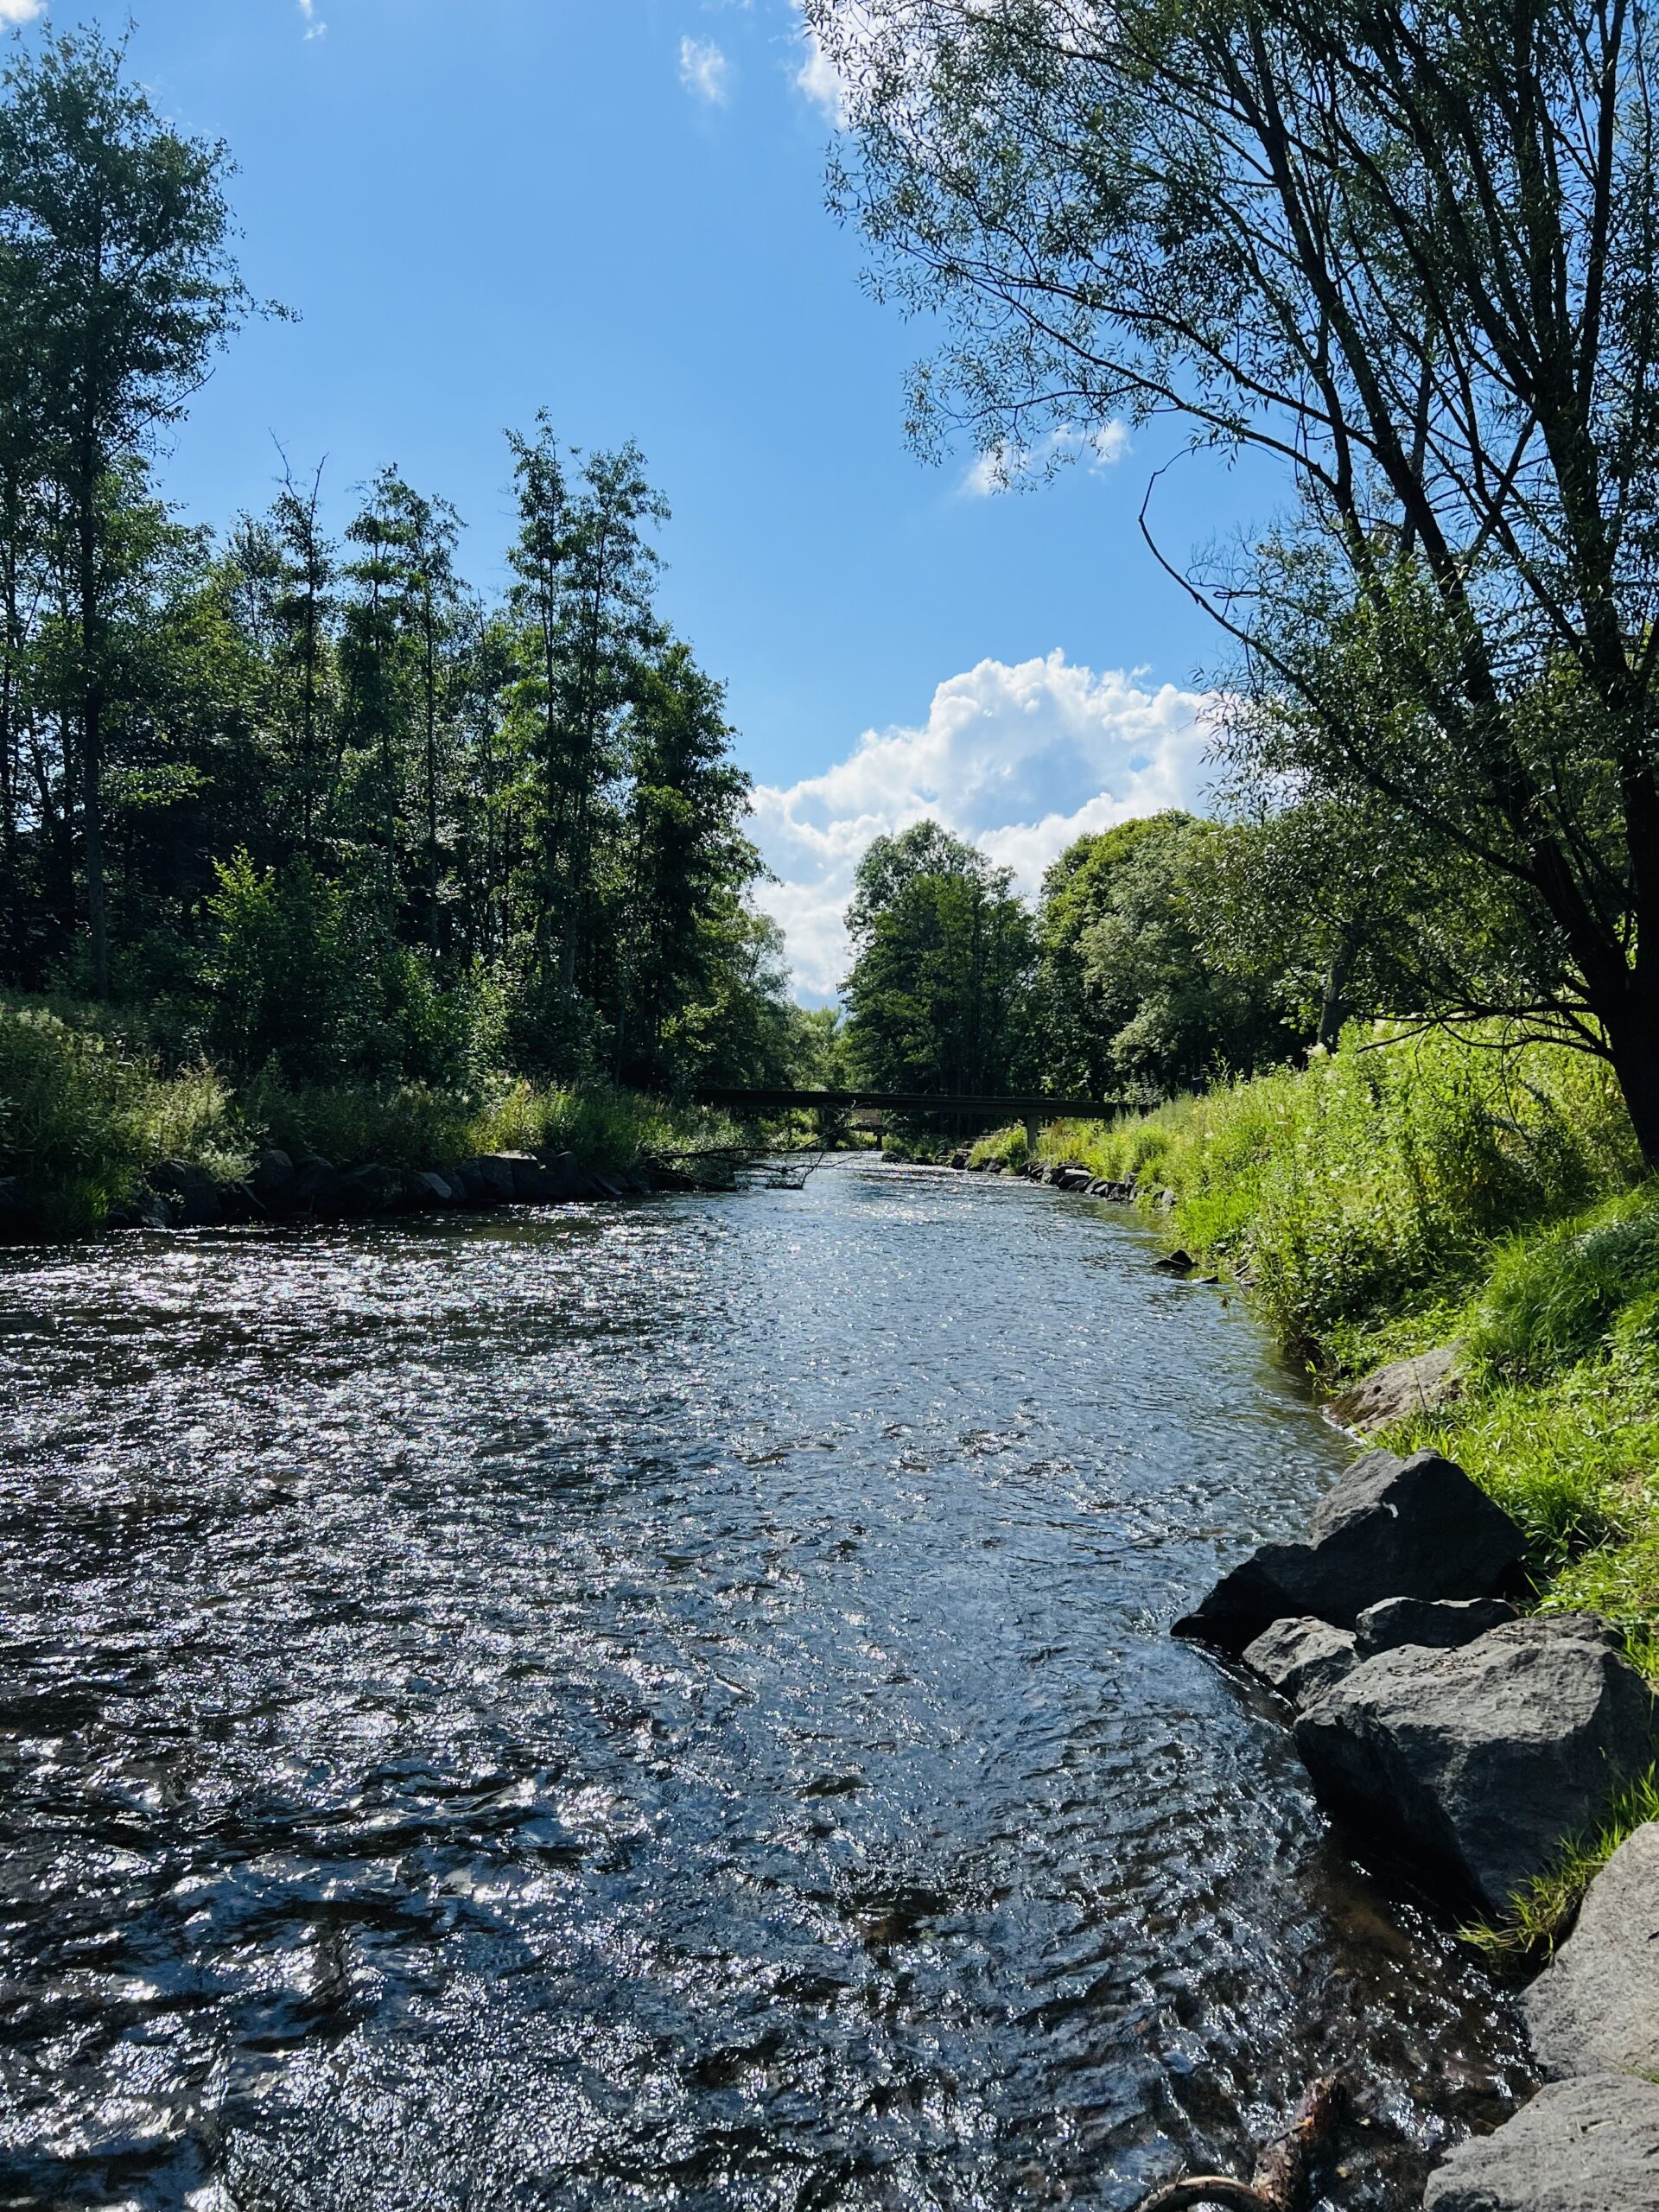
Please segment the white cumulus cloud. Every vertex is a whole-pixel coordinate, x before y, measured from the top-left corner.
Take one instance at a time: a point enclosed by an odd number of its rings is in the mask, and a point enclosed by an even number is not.
[[[680,44],[679,74],[682,85],[696,97],[712,105],[726,105],[730,99],[730,64],[719,46],[713,41],[698,40],[688,35],[683,37]]]
[[[21,25],[35,20],[45,12],[46,0],[0,0],[0,24]]]
[[[1020,890],[1034,895],[1047,866],[1076,836],[1172,806],[1194,806],[1201,801],[1211,696],[1166,684],[1153,688],[1134,671],[1093,672],[1056,652],[1014,665],[991,659],[938,685],[925,723],[866,733],[844,760],[790,787],[757,786],[752,833],[779,881],[760,887],[759,900],[783,927],[798,988],[814,998],[834,995],[849,962],[842,918],[857,861],[871,840],[931,816],[1013,870]]]
[[[306,39],[317,39],[326,35],[327,25],[316,16],[316,0],[298,0],[299,10],[306,27],[304,35]]]
[[[984,497],[1041,477],[1060,466],[1082,461],[1096,471],[1114,466],[1129,450],[1130,436],[1127,424],[1116,419],[1087,431],[1071,425],[1056,426],[1033,447],[1002,442],[977,456],[963,480],[963,489],[972,496]]]
[[[804,32],[805,54],[794,80],[798,90],[822,111],[826,119],[837,129],[842,127],[846,120],[845,91],[838,73],[814,30],[808,27]]]

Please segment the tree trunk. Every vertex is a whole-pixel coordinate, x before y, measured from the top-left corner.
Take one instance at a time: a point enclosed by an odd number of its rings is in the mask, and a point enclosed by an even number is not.
[[[1651,1172],[1659,1173],[1659,1007],[1644,1004],[1647,994],[1631,990],[1632,1007],[1618,1021],[1606,1024],[1613,1067],[1630,1116],[1644,1165]]]
[[[102,1000],[109,996],[110,975],[101,781],[103,761],[103,696],[97,565],[97,519],[98,473],[93,461],[85,462],[79,493],[79,620],[82,683],[81,743],[82,857],[94,997]]]

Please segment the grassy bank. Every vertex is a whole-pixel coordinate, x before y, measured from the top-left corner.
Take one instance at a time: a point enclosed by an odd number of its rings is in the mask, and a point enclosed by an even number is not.
[[[1644,1179],[1622,1103],[1606,1071],[1586,1057],[1541,1046],[1508,1052],[1440,1037],[1354,1036],[1334,1056],[1105,1125],[1058,1124],[1043,1133],[1043,1157],[1078,1160],[1105,1178],[1131,1175],[1169,1237],[1244,1285],[1283,1348],[1329,1383],[1416,1351],[1454,1342],[1463,1348],[1464,1395],[1445,1408],[1388,1432],[1382,1440],[1401,1450],[1433,1443],[1459,1460],[1524,1527],[1545,1605],[1595,1607],[1624,1624],[1637,1655],[1659,1669],[1659,1184]],[[979,1148],[1020,1163],[1023,1131],[1002,1130]],[[1173,1211],[1155,1206],[1163,1189],[1175,1193]]]
[[[16,1001],[0,1005],[0,1182],[11,1179],[27,1206],[67,1233],[92,1229],[142,1188],[149,1173],[165,1160],[200,1166],[221,1181],[244,1176],[261,1147],[320,1154],[341,1170],[372,1162],[397,1168],[434,1168],[494,1150],[569,1149],[594,1171],[629,1171],[643,1163],[743,1146],[746,1135],[728,1117],[606,1088],[543,1087],[502,1074],[466,1094],[416,1084],[346,1084],[289,1089],[264,1078],[238,1088],[208,1065],[168,1074],[120,1025],[89,1008]]]

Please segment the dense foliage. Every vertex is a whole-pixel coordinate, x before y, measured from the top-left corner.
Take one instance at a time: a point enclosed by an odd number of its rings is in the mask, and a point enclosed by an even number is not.
[[[1262,544],[1224,550],[1186,579],[1238,648],[1232,767],[1265,828],[1286,805],[1300,815],[1289,843],[1315,861],[1289,888],[1322,905],[1338,999],[1450,1020],[1503,1018],[1610,1059],[1650,1165],[1659,1167],[1659,577],[1652,556],[1659,506],[1659,189],[1656,27],[1649,10],[1568,0],[1475,0],[1452,9],[1356,0],[805,0],[806,13],[839,73],[849,127],[837,191],[873,242],[882,285],[935,316],[947,340],[917,384],[922,434],[961,423],[1005,470],[1056,442],[1084,452],[1113,424],[1181,417],[1198,447],[1268,454],[1295,487],[1293,508]],[[1383,892],[1394,931],[1381,976],[1351,963],[1345,937]]]
[[[155,443],[249,307],[230,257],[226,153],[172,130],[126,76],[122,52],[89,32],[13,55],[0,101],[0,986],[71,991],[146,1009],[146,1036],[175,1065],[204,1052],[241,1084],[267,1070],[296,1084],[350,1077],[465,1086],[495,1067],[669,1089],[698,1079],[779,1081],[797,1043],[775,931],[747,900],[760,865],[743,831],[749,786],[734,762],[721,690],[656,612],[654,536],[668,515],[635,449],[576,454],[541,420],[507,446],[518,515],[507,596],[490,604],[459,573],[460,518],[388,466],[365,487],[338,542],[324,528],[320,476],[286,477],[269,512],[244,518],[221,539],[177,522],[152,486]]]

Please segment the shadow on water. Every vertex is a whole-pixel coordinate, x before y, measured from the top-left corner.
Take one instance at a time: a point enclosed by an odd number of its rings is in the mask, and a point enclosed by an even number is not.
[[[1141,1233],[1084,1199],[851,1161],[784,1192],[410,1226],[126,1239],[8,1260],[0,1272],[0,1345],[9,1379],[0,1586],[4,1592],[0,2203],[289,2212],[425,2207],[1125,2207],[1180,2164],[1239,2165],[1318,2073],[1351,2065],[1363,2094],[1332,2204],[1402,2206],[1446,2136],[1500,2117],[1528,2084],[1523,2045],[1506,2003],[1432,1921],[1375,1891],[1330,1841],[1271,1707],[1166,1629],[1224,1556],[1299,1523],[1344,1455],[1236,1309],[1149,1274]]]

